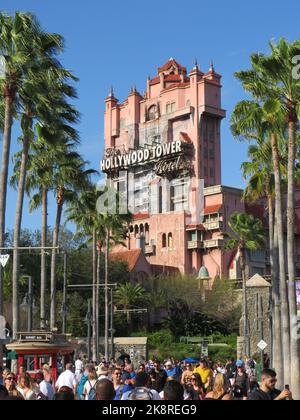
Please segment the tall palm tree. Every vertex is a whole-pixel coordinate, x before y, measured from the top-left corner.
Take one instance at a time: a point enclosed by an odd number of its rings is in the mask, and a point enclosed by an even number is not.
[[[270,138],[272,150],[272,156],[274,171],[275,195],[275,219],[278,245],[279,267],[280,291],[281,313],[282,342],[283,350],[284,382],[289,384],[290,348],[290,335],[289,308],[287,292],[285,254],[284,226],[283,215],[282,190],[282,168],[280,164],[281,157],[280,152],[280,144],[284,136],[284,116],[281,107],[275,106],[272,100],[268,99],[260,101],[256,98],[260,95],[264,98],[268,93],[268,89],[264,86],[267,82],[267,76],[261,76],[257,74],[256,55],[252,59],[253,69],[246,72],[240,72],[235,75],[241,80],[245,90],[250,91],[255,99],[252,101],[242,101],[236,106],[232,116],[231,123],[232,132],[235,137],[248,140],[252,140],[253,136],[253,132],[263,138]]]
[[[31,67],[35,61],[34,59],[39,51],[36,40],[39,38],[41,32],[37,21],[32,15],[25,13],[17,12],[14,17],[9,16],[0,12],[0,56],[4,59],[5,71],[4,77],[0,80],[1,98],[3,102],[4,112],[3,135],[2,158],[0,180],[0,248],[4,246],[6,204],[8,175],[12,128],[15,112],[19,105],[19,96],[22,92],[24,82],[30,73]],[[2,267],[0,267],[0,313],[3,314],[3,294]]]
[[[14,235],[14,247],[13,258],[14,262],[13,277],[13,330],[18,332],[18,293],[19,271],[19,253],[18,248],[20,240],[21,227],[24,197],[28,164],[29,149],[36,138],[33,128],[33,123],[37,120],[36,129],[38,133],[42,131],[41,126],[47,124],[49,119],[49,107],[51,110],[51,121],[52,125],[51,130],[54,126],[57,131],[64,132],[66,129],[66,123],[72,123],[76,122],[77,114],[75,111],[71,113],[68,105],[65,101],[64,79],[65,75],[64,71],[60,72],[60,68],[47,67],[52,62],[47,59],[45,65],[42,59],[37,60],[36,69],[33,80],[29,79],[25,84],[22,95],[20,95],[20,103],[24,105],[24,111],[22,115],[22,148],[21,161],[19,169],[17,205],[16,211]],[[56,50],[54,45],[47,42],[47,49],[50,48],[52,52]],[[76,95],[70,90],[69,94],[72,98]],[[73,129],[69,126],[68,133]],[[58,109],[58,97],[60,97],[59,104]],[[51,94],[47,93],[49,89]]]
[[[251,215],[243,213],[233,213],[228,224],[233,233],[223,233],[225,240],[226,238],[225,249],[228,250],[234,250],[238,252],[243,282],[243,312],[244,334],[244,354],[250,355],[249,330],[246,285],[247,280],[246,275],[246,250],[257,250],[263,246],[265,234],[263,229],[262,222]]]
[[[296,292],[295,247],[295,179],[297,136],[299,121],[300,99],[300,83],[299,79],[294,77],[293,71],[294,63],[294,57],[300,56],[300,40],[290,43],[281,38],[278,44],[270,42],[271,52],[271,56],[257,55],[256,62],[260,69],[263,75],[267,75],[271,92],[272,107],[282,108],[286,118],[288,139],[287,192],[287,242],[288,288],[290,324],[291,374],[291,383],[295,396],[300,399],[300,383],[297,374],[294,372],[299,372],[300,366],[297,308],[296,299]]]
[[[86,189],[90,184],[90,176],[96,172],[91,169],[84,169],[88,162],[84,161],[79,154],[71,150],[66,147],[66,151],[57,162],[53,172],[53,190],[55,190],[56,202],[56,218],[53,232],[52,245],[53,247],[51,261],[51,296],[50,319],[50,327],[52,331],[56,326],[56,308],[55,304],[56,288],[56,277],[57,251],[59,236],[64,204],[72,202],[77,199],[77,193]]]
[[[243,196],[245,201],[251,202],[255,202],[262,197],[267,197],[269,222],[269,242],[272,291],[272,335],[272,359],[273,365],[276,369],[279,382],[281,384],[283,380],[282,351],[281,338],[280,299],[278,268],[278,247],[277,234],[275,240],[273,199],[275,195],[274,180],[274,171],[272,157],[272,149],[269,141],[264,142],[257,138],[258,145],[250,145],[248,149],[248,154],[250,161],[244,162],[241,168],[245,179],[249,178],[248,183]]]

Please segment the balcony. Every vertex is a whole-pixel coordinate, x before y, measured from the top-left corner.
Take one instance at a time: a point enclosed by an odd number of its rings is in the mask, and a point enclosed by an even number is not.
[[[208,249],[215,248],[222,248],[224,244],[224,241],[220,239],[211,239],[213,240],[208,240],[204,241],[204,248]]]
[[[191,250],[199,249],[203,249],[203,241],[196,240],[194,241],[188,241],[188,249]]]
[[[217,220],[215,221],[209,221],[204,223],[204,228],[207,230],[223,230],[223,222],[221,221],[217,221]]]
[[[155,245],[146,245],[145,248],[145,255],[154,255],[156,250],[156,249]]]

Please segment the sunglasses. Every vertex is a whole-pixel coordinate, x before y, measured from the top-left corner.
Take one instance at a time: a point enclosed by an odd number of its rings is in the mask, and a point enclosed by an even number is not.
[[[121,376],[121,373],[115,373],[116,376]]]
[[[192,377],[191,379],[192,381],[196,380],[196,378]]]
[[[13,378],[11,377],[9,377],[4,380],[13,381]]]

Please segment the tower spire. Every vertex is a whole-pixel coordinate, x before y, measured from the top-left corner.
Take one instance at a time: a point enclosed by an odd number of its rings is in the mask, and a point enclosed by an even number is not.
[[[214,63],[212,59],[211,61],[210,66],[210,72],[214,72],[215,71],[214,67]]]
[[[110,87],[109,97],[114,97],[114,93],[113,86]]]

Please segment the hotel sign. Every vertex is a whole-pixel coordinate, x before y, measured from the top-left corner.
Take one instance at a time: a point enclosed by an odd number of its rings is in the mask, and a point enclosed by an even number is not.
[[[177,141],[175,142],[171,142],[156,146],[156,147],[144,149],[138,149],[128,153],[110,157],[101,161],[100,166],[102,172],[127,168],[133,166],[144,164],[153,161],[157,161],[159,160],[173,158],[180,154],[184,153],[182,141]]]

